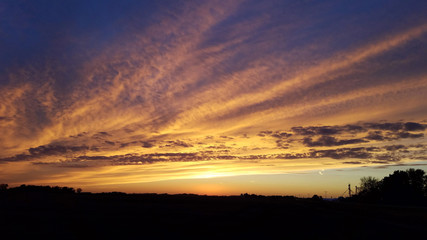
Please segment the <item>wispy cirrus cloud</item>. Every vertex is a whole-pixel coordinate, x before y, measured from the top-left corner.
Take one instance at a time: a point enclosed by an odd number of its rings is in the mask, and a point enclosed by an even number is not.
[[[330,166],[398,163],[425,156],[425,149],[412,147],[425,141],[427,77],[425,48],[427,29],[424,4],[414,2],[410,4],[394,1],[384,4],[379,1],[346,3],[331,1],[313,3],[278,1],[248,1],[217,2],[216,1],[152,3],[138,2],[101,4],[97,3],[80,4],[74,3],[45,5],[33,3],[2,3],[4,11],[0,30],[10,34],[0,38],[0,46],[8,46],[0,60],[0,160],[10,167],[15,164],[48,169],[57,167],[96,168],[161,164],[166,169],[191,163],[203,165],[202,171],[226,165],[241,175],[248,169],[254,173],[259,162],[290,167]],[[368,8],[377,14],[366,14]]]

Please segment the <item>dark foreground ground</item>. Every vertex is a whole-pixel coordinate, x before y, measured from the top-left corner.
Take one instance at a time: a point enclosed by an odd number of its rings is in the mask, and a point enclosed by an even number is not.
[[[0,196],[0,239],[152,239],[186,239],[190,238],[205,239],[295,239],[427,239],[427,209],[423,207],[414,207],[367,205],[348,203],[320,201],[282,197],[213,197],[190,195],[168,195],[142,194],[138,195],[110,194],[52,194],[20,193]]]

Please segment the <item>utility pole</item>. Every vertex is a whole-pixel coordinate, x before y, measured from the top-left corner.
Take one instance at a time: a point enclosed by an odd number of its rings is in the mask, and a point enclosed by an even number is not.
[[[324,198],[327,198],[327,191],[323,191],[325,192]]]
[[[351,187],[350,183],[349,185],[348,183],[348,188],[349,196],[350,198],[352,196],[351,191],[352,193]]]
[[[359,194],[358,193],[358,186],[355,186],[355,195]]]

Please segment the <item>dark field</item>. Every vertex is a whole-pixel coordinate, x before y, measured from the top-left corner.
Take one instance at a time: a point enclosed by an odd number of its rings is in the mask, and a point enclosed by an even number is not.
[[[125,194],[116,193],[102,194],[84,194],[9,193],[0,195],[1,211],[0,227],[3,239],[41,239],[45,238],[62,239],[81,239],[85,238],[100,239],[178,239],[182,238],[213,239],[231,238],[244,239],[290,239],[294,238],[309,239],[405,239],[412,237],[424,240],[427,233],[427,207],[412,207],[373,205],[339,202],[317,201],[309,199],[298,199],[291,197],[235,196],[224,197],[187,195]]]

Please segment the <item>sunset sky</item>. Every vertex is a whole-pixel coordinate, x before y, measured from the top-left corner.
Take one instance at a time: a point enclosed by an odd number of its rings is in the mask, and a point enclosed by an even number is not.
[[[337,197],[343,194],[348,184],[357,185],[361,176],[383,177],[398,169],[418,168],[427,170],[427,1],[368,0],[364,1],[176,1],[108,1],[2,0],[0,4],[0,182],[14,186],[25,184],[69,186],[95,192],[109,191],[233,195],[247,192],[256,194],[310,196],[314,194]]]

